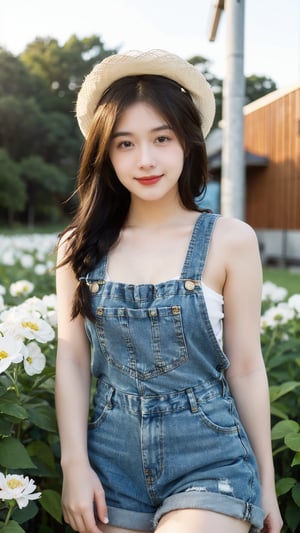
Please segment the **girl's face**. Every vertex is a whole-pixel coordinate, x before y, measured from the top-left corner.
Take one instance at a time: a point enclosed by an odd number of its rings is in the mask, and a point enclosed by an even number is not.
[[[172,128],[167,124],[165,119],[150,105],[142,102],[137,102],[128,107],[124,112],[114,128],[109,153],[111,162],[118,178],[125,188],[126,187],[133,197],[148,201],[159,200],[171,194],[178,193],[178,180],[182,172],[184,161],[184,151]]]

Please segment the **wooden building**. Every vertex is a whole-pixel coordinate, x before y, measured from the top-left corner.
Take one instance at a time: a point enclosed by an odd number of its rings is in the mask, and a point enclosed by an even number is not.
[[[253,227],[278,230],[300,230],[300,82],[298,86],[286,91],[275,91],[249,104],[244,108],[245,124],[245,150],[256,155],[265,157],[268,161],[267,165],[262,167],[249,167],[247,171],[246,210],[246,219]]]
[[[300,263],[300,84],[287,90],[277,90],[249,104],[244,107],[245,129],[246,203],[246,221],[256,230],[261,245],[262,257],[265,263],[272,262],[287,264]],[[221,169],[222,129],[218,129],[213,131],[207,140],[207,148],[210,173],[215,184],[220,185]],[[215,193],[214,204],[217,205],[218,200]],[[206,205],[204,200],[201,205]]]

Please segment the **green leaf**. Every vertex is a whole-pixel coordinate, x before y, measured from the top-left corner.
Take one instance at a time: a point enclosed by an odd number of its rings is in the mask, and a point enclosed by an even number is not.
[[[284,451],[288,448],[285,446],[285,445],[278,448],[273,450],[273,457],[275,457],[275,456],[283,451]]]
[[[294,451],[299,452],[300,452],[300,433],[290,433],[285,437],[284,441],[288,448]]]
[[[53,530],[51,526],[47,526],[47,525],[42,524],[38,526],[40,527],[39,528],[37,533],[53,533],[54,530]],[[66,533],[70,533],[71,531],[72,530],[68,528],[68,530],[66,527],[65,531]]]
[[[24,529],[15,521],[11,520],[4,528],[1,528],[1,532],[6,533],[26,533]]]
[[[279,418],[284,419],[288,419],[288,416],[280,409],[275,405],[273,404],[271,404],[270,408],[271,414]]]
[[[296,483],[296,480],[293,478],[282,478],[278,480],[276,484],[276,490],[277,496],[281,496],[281,495],[285,494],[291,490]]]
[[[62,519],[61,500],[60,494],[53,490],[49,489],[43,491],[42,496],[40,502],[45,511],[49,513],[57,522],[62,523]]]
[[[52,451],[49,445],[48,446],[45,442],[39,441],[33,441],[28,445],[27,450],[30,456],[33,457],[37,457],[41,459],[43,463],[48,465],[49,466],[54,467],[55,463],[55,459]]]
[[[284,520],[289,529],[285,529],[286,533],[290,531],[294,533],[298,532],[299,528],[300,518],[300,510],[298,506],[291,500],[291,502],[287,504],[284,514]]]
[[[271,434],[272,436],[272,440],[280,439],[285,437],[288,433],[297,433],[299,430],[299,425],[296,421],[290,420],[285,420],[279,422],[273,426]]]
[[[56,466],[55,457],[52,450],[49,445],[41,441],[33,441],[27,446],[27,450],[29,454],[33,460],[38,470],[37,476],[42,477],[47,477],[49,476],[54,477],[58,476],[58,471]]]
[[[286,382],[280,385],[274,386],[270,386],[269,391],[270,389],[270,401],[272,402],[291,391],[300,386],[300,382],[292,381],[288,382]]]
[[[39,510],[38,506],[35,501],[29,501],[28,505],[24,508],[22,509],[16,508],[13,513],[13,518],[20,524],[24,523],[33,518],[37,514]]]
[[[297,452],[294,456],[293,460],[291,464],[292,467],[300,464],[300,452]]]
[[[9,415],[22,420],[26,419],[28,415],[27,416],[27,411],[22,406],[12,402],[10,400],[6,400],[2,398],[0,402],[0,413],[3,414]]]
[[[268,370],[270,371],[275,368],[282,365],[282,366],[286,366],[288,357],[285,355],[278,355],[280,356],[275,356],[271,358],[268,362]]]
[[[32,407],[28,407],[28,414],[30,419],[33,424],[40,428],[50,432],[57,432],[57,427],[55,411],[50,405],[39,405]]]
[[[1,417],[0,422],[0,436],[5,437],[7,437],[11,435],[11,431],[12,427],[11,421],[7,420],[6,420]]]
[[[29,455],[26,449],[20,441],[12,437],[8,437],[0,441],[0,463],[3,467],[11,469],[17,469],[36,468]]]
[[[300,507],[300,483],[297,483],[292,489],[292,496],[295,503]]]

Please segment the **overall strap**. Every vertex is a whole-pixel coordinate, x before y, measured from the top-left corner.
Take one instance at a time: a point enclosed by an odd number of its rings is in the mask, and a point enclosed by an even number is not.
[[[200,280],[201,279],[205,264],[211,238],[216,221],[221,216],[218,214],[208,213],[204,212],[199,217],[196,222],[190,242],[181,276],[182,279]]]
[[[107,256],[108,255],[105,255],[92,271],[90,271],[84,278],[87,283],[89,283],[97,281],[101,281],[105,280],[106,276]]]

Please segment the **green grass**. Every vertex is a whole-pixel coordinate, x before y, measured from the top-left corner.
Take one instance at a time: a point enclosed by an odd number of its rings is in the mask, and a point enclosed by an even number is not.
[[[290,269],[265,267],[263,270],[263,275],[264,281],[270,281],[281,287],[285,287],[288,291],[289,296],[296,293],[300,295],[300,272],[291,270]]]
[[[24,225],[17,225],[10,227],[0,226],[0,236],[3,235],[11,236],[18,235],[26,235],[34,233],[37,234],[59,233],[70,223],[67,220],[66,223],[58,224],[53,224],[37,225],[33,227],[28,226]]]

